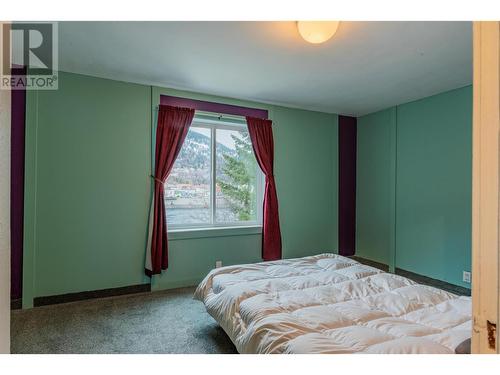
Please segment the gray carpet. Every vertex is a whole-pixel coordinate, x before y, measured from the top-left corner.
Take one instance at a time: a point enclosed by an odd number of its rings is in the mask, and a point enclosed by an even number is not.
[[[192,299],[194,288],[184,288],[175,290],[116,297],[40,307],[32,309],[12,311],[11,328],[11,353],[237,353],[235,348],[225,333],[206,312],[202,303]]]

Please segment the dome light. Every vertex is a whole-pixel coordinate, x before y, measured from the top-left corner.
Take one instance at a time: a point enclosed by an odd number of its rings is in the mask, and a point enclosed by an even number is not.
[[[318,44],[323,43],[330,39],[336,32],[338,28],[340,21],[297,21],[297,27],[299,32],[303,39],[310,43],[314,44]]]

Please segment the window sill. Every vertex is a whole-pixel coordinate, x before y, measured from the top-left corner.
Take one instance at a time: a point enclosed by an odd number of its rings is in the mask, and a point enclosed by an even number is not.
[[[256,225],[254,226],[246,226],[224,227],[200,228],[173,229],[168,231],[168,239],[172,241],[190,239],[201,238],[222,237],[235,236],[258,235],[262,233],[262,225]]]

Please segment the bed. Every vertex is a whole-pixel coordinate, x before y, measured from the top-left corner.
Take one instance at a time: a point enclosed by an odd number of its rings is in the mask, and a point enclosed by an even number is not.
[[[321,254],[302,258],[224,267],[212,270],[199,285],[195,292],[195,298],[203,302],[208,312],[226,332],[240,353],[453,353],[458,345],[471,337],[471,298],[457,295],[432,287],[418,284],[408,279],[360,263],[352,259],[333,254]]]

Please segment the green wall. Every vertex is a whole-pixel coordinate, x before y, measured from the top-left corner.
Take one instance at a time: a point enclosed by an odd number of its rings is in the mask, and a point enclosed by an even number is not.
[[[396,267],[411,271],[466,287],[471,285],[462,282],[462,271],[471,271],[472,143],[472,87],[463,88],[399,106],[397,114],[397,194],[396,213],[397,217],[396,256]]]
[[[356,255],[368,259],[393,266],[394,246],[395,179],[396,123],[396,108],[391,108],[365,116],[359,118],[357,124],[357,166],[356,219]]]
[[[337,175],[338,157],[337,138],[338,134],[337,115],[288,108],[157,87],[152,88],[153,107],[157,105],[161,94],[265,109],[269,111],[269,116],[273,121],[275,148],[275,176],[278,196],[284,258],[298,257],[325,252],[337,252]],[[195,284],[201,280],[210,269],[214,267],[216,260],[222,260],[224,265],[261,261],[261,234],[239,229],[236,236],[231,236],[234,231],[226,231],[223,237],[208,231],[183,235],[176,234],[169,242],[169,260],[170,268],[161,275],[153,278],[152,289],[162,289]]]
[[[337,251],[338,237],[337,205],[338,187],[338,137],[337,116],[314,112],[287,109],[282,107],[273,107],[272,116],[275,125],[275,171],[280,207],[280,219],[283,241],[284,258],[300,257],[310,255],[312,248],[315,253]]]
[[[462,281],[462,271],[471,271],[472,139],[472,86],[446,92],[359,118],[358,137],[358,231],[357,235],[358,255],[383,262],[396,267],[465,287],[471,287]],[[391,229],[395,238],[395,248],[391,255]],[[395,194],[387,198],[389,186]],[[396,147],[392,147],[391,140],[396,138]],[[391,207],[391,200],[395,202],[395,211]],[[376,244],[373,248],[369,247],[371,240]],[[395,175],[395,179],[391,177],[391,171]]]
[[[59,91],[29,91],[27,100],[25,236],[23,280],[23,304],[29,307],[34,297],[139,284],[145,282],[143,274],[144,252],[140,251],[146,239],[146,221],[148,216],[150,144],[150,89],[144,86],[63,73],[59,74]]]
[[[274,123],[275,149],[275,169],[283,242],[283,256],[287,258],[337,250],[337,115],[300,110],[162,88],[127,83],[60,72],[58,91],[28,91],[27,104],[25,219],[25,237],[23,275],[23,307],[30,307],[34,297],[125,286],[149,282],[143,273],[151,180],[151,142],[155,108],[162,93],[198,99],[267,109]],[[152,279],[152,289],[163,289],[196,284],[221,259],[225,265],[260,261],[261,231],[254,229],[213,230],[171,234],[169,244],[169,269]]]

